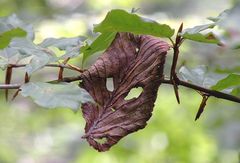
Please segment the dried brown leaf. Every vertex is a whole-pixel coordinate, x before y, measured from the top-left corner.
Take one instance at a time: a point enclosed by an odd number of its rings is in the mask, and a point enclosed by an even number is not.
[[[137,36],[127,33],[118,33],[112,44],[97,60],[89,69],[83,72],[81,87],[87,90],[94,99],[96,104],[88,103],[83,104],[82,109],[83,115],[86,121],[85,132],[86,134],[82,138],[86,138],[90,145],[99,151],[105,151],[118,142],[120,139],[129,134],[145,127],[150,117],[151,117],[159,86],[163,77],[163,71],[165,59],[169,46],[166,42],[162,41],[155,37],[143,35]],[[142,86],[143,90],[139,97],[128,100],[123,99],[127,96],[131,89]],[[109,91],[106,86],[107,78],[113,78],[114,91]]]

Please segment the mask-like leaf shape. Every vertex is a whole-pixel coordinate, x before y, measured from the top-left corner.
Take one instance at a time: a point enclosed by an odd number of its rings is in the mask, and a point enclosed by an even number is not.
[[[90,145],[99,151],[105,151],[118,142],[120,139],[129,134],[145,127],[150,117],[151,117],[159,86],[163,77],[163,71],[165,59],[169,46],[166,42],[161,41],[157,38],[145,35],[138,35],[138,36],[127,33],[118,33],[111,45],[97,60],[91,67],[82,74],[82,82],[80,86],[88,91],[97,104],[87,103],[83,104],[82,107],[83,115],[86,121],[85,132],[86,134],[82,138],[86,138]],[[137,97],[126,100],[125,98],[131,89],[142,86],[143,90],[142,93]],[[109,91],[106,86],[107,78],[112,78],[114,87],[113,91]]]

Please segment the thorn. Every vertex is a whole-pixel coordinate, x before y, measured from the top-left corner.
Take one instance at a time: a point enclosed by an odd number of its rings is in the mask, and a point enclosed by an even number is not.
[[[182,22],[178,30],[176,38],[176,42],[175,42],[177,46],[181,41],[182,39],[182,37],[178,34],[182,32],[183,27],[183,23]]]
[[[63,73],[64,69],[65,68],[61,67],[60,66],[58,75],[58,79],[60,82],[63,78]]]
[[[58,81],[61,81],[63,78],[63,73],[64,69],[65,68],[61,67],[59,69],[58,77]],[[67,63],[70,59],[70,57],[66,58],[62,63],[64,65],[68,64]]]
[[[195,119],[195,121],[200,118],[200,117],[203,112],[206,105],[206,103],[208,99],[209,95],[206,95],[202,94],[202,98],[203,97],[200,105],[197,113]]]
[[[176,84],[176,80],[174,79],[171,81],[173,82],[173,86],[176,99],[178,103],[179,105],[180,103],[180,99],[178,89],[178,85]]]
[[[30,81],[30,78],[27,72],[26,71],[25,76],[24,82],[27,83]]]
[[[12,66],[10,65],[8,65],[5,76],[5,84],[10,84],[11,83],[12,71]],[[8,89],[6,89],[5,92],[5,98],[7,102],[8,100]]]
[[[182,22],[178,30],[178,33],[182,32],[183,26],[183,22]]]
[[[8,89],[6,89],[5,92],[5,99],[7,103],[8,101]]]
[[[64,65],[68,63],[67,62],[72,58],[69,57],[67,58],[63,61],[63,63]]]
[[[19,88],[14,94],[11,100],[11,101],[15,100],[15,99],[18,95],[21,90]]]
[[[83,70],[76,66],[74,65],[68,64],[66,65],[73,69],[81,73],[85,71],[86,70]]]
[[[174,90],[175,94],[178,104],[180,104],[180,100],[178,90],[178,86],[176,85],[174,85]]]
[[[195,121],[197,121],[200,117],[204,110],[204,108],[200,107],[199,108],[199,109],[195,117]]]

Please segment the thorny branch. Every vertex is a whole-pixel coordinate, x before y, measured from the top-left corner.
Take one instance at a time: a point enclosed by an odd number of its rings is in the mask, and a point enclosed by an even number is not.
[[[176,69],[179,53],[179,48],[183,40],[183,38],[179,35],[182,31],[183,27],[183,22],[180,26],[178,31],[177,34],[176,38],[175,43],[170,39],[173,45],[173,57],[171,71],[170,75],[170,79],[171,79],[175,94],[176,98],[178,103],[180,104],[180,100],[178,90],[178,84],[179,80],[176,74]]]
[[[70,64],[48,64],[46,65],[44,66],[47,67],[56,67],[69,69],[75,71],[77,71],[81,73],[84,71],[79,68],[77,68],[77,67]],[[25,67],[27,65],[25,64],[15,64],[10,66],[13,68]]]
[[[179,48],[183,41],[182,37],[178,35],[182,30],[183,23],[179,28],[175,42],[174,44],[174,41],[170,39],[173,45],[174,54],[172,64],[170,76],[170,80],[168,79],[161,79],[162,83],[167,84],[173,85],[176,97],[178,102],[180,102],[178,92],[178,86],[181,86],[193,89],[194,90],[198,91],[207,95],[207,100],[210,96],[214,97],[227,100],[238,103],[240,103],[240,99],[239,97],[228,94],[221,92],[209,89],[183,81],[178,78],[176,73],[176,69],[179,52]],[[61,64],[48,64],[44,66],[47,67],[57,67],[61,69],[60,73],[62,73],[63,69],[67,69],[75,71],[76,71],[81,73],[85,71],[76,66],[69,64],[67,64],[67,60],[65,63]],[[62,74],[60,74],[60,78],[50,81],[46,81],[49,83],[70,82],[78,81],[81,80],[81,76],[66,77],[62,77]],[[10,84],[8,80],[7,82],[8,84],[0,84],[0,89],[8,90],[9,89],[19,89],[23,83],[21,85],[20,83],[16,84]],[[12,69],[15,68],[25,67],[27,65],[25,64],[12,64],[8,66]],[[30,77],[26,73],[24,83],[30,82],[29,81]],[[8,78],[9,81],[9,77],[6,78]],[[8,75],[9,76],[9,72]]]
[[[25,64],[9,64],[6,71],[5,80],[5,84],[0,85],[0,89],[5,89],[5,97],[7,102],[8,100],[8,89],[18,89],[14,94],[12,100],[16,99],[15,98],[18,94],[20,90],[19,89],[21,85],[22,84],[9,84],[11,83],[11,79],[12,73],[14,68],[19,68],[24,67],[27,65]],[[64,81],[63,76],[63,72],[65,68],[68,69],[82,73],[83,71],[83,70],[74,65],[68,64],[66,63],[68,62],[70,58],[67,58],[67,59],[62,62],[64,63],[54,64],[48,64],[44,66],[47,67],[59,67],[58,78],[57,82],[58,81]],[[30,77],[27,72],[25,74],[24,83],[26,83],[30,81]],[[51,82],[53,82],[52,80]],[[55,80],[54,82],[56,82]]]
[[[179,34],[182,32],[183,28],[183,23],[182,23],[179,28],[177,34],[175,41],[175,42],[170,38],[173,48],[173,56],[171,69],[170,76],[170,80],[163,80],[162,82],[164,83],[173,85],[174,90],[176,98],[178,103],[180,103],[180,100],[178,91],[178,87],[179,85],[193,89],[197,91],[201,94],[202,98],[202,100],[195,118],[195,120],[199,119],[199,118],[203,112],[206,105],[207,101],[210,96],[213,96],[217,98],[220,98],[235,102],[240,103],[240,98],[227,94],[223,93],[218,91],[212,90],[195,85],[184,81],[181,81],[177,76],[176,69],[179,53],[179,48],[183,42],[184,40],[184,38]]]
[[[240,98],[232,95],[217,91],[208,89],[206,88],[195,85],[181,80],[179,80],[178,83],[178,85],[180,85],[184,87],[190,88],[195,90],[203,92],[209,95],[209,96],[213,96],[214,97],[223,99],[238,103],[240,103]],[[169,84],[173,84],[171,80],[162,80],[162,83]]]
[[[240,98],[232,95],[217,91],[208,89],[206,88],[195,85],[181,80],[179,80],[178,83],[178,85],[189,88],[206,93],[207,94],[210,96],[211,96],[222,99],[228,100],[233,102],[240,103]],[[81,80],[81,77],[79,76],[75,76],[73,77],[65,77],[60,81],[58,80],[48,81],[49,83],[66,82],[72,82]],[[0,89],[18,89],[20,88],[22,84],[0,84]],[[163,79],[162,82],[164,84],[168,84],[173,85],[172,81],[171,80]]]

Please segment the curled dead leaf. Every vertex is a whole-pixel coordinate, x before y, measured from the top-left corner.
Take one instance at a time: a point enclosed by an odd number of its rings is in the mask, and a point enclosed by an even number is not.
[[[90,68],[82,73],[82,81],[80,84],[81,87],[87,90],[94,99],[96,103],[86,103],[82,105],[82,109],[83,115],[86,121],[85,132],[84,138],[89,142],[89,144],[99,151],[106,151],[120,140],[120,139],[129,134],[145,127],[150,117],[151,117],[159,86],[163,77],[163,72],[165,57],[170,46],[165,42],[151,36],[143,35],[135,35],[128,33],[118,33],[110,46],[97,60]],[[143,90],[138,97],[126,100],[125,98],[132,89],[140,86]],[[114,87],[112,91],[108,90],[106,85],[107,81],[107,78],[113,78],[113,87]]]

